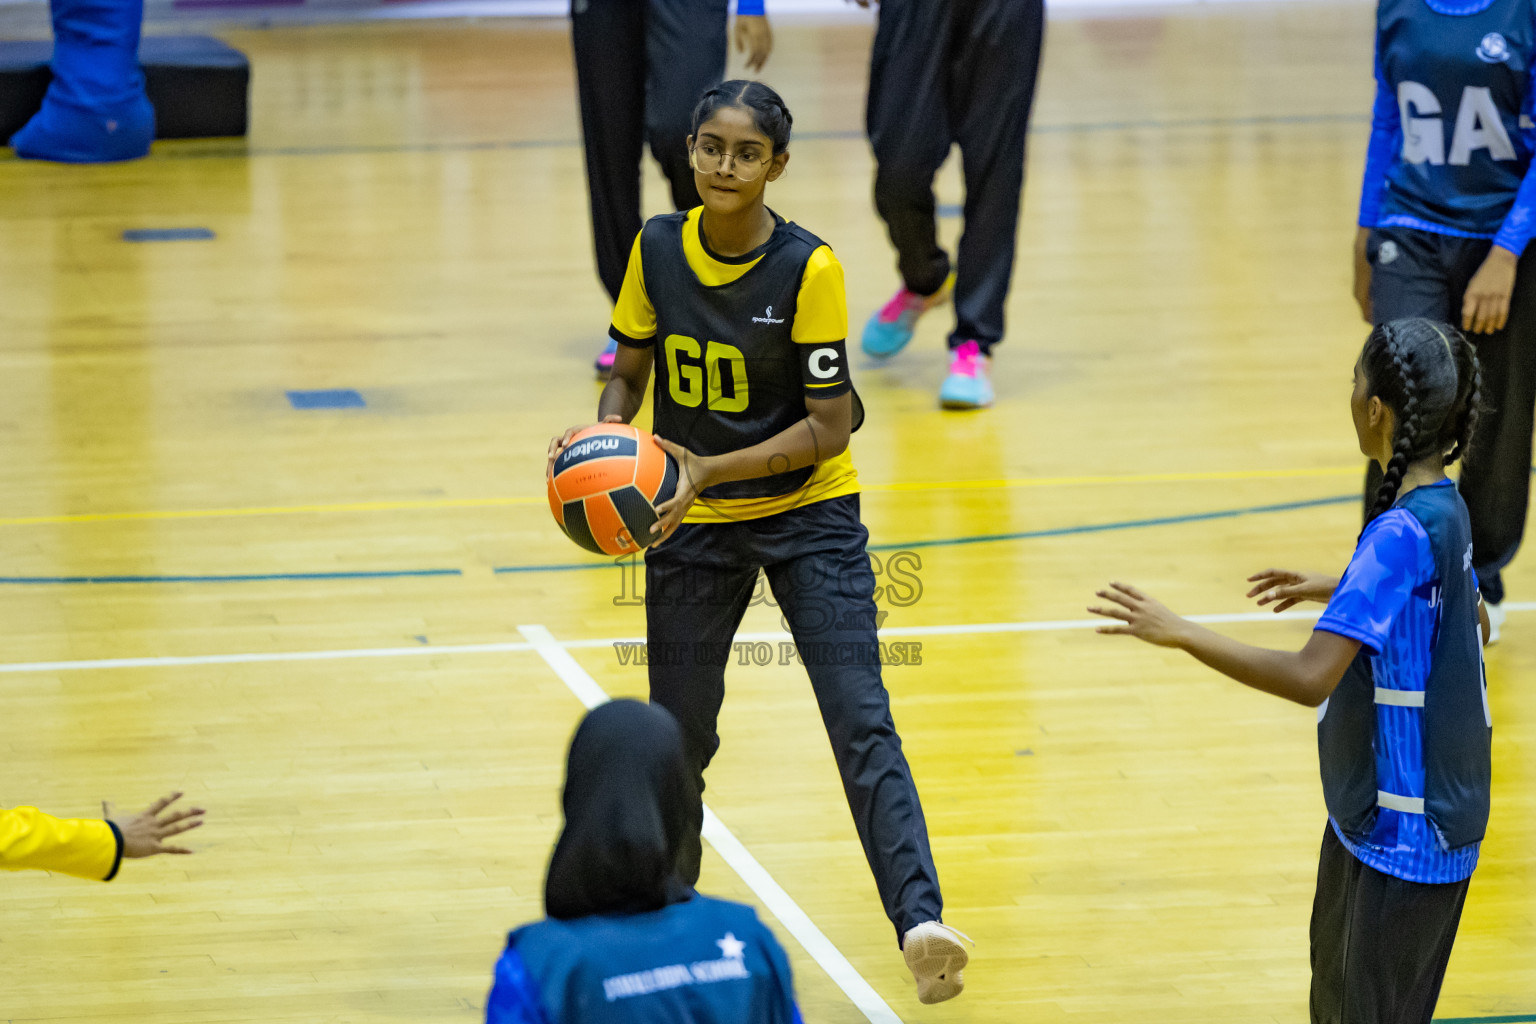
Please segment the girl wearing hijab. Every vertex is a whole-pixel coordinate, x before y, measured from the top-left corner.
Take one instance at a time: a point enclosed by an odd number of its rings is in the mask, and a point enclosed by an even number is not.
[[[685,760],[680,727],[664,708],[631,700],[619,700],[594,708],[578,727],[570,747],[562,801],[565,824],[550,861],[545,888],[546,919],[513,931],[498,964],[486,1011],[486,1024],[804,1024],[794,1000],[790,967],[784,951],[751,907],[698,895],[677,874],[679,851],[691,828],[700,798]]]

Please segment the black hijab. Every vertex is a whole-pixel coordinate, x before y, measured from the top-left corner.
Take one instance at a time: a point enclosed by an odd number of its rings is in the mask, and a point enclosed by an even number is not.
[[[565,824],[552,855],[546,880],[545,907],[549,918],[569,919],[595,914],[635,913],[656,910],[694,895],[677,873],[678,854],[690,823],[690,806],[699,799],[685,760],[680,727],[664,708],[632,700],[616,700],[591,710],[579,726],[571,742],[562,800]]]

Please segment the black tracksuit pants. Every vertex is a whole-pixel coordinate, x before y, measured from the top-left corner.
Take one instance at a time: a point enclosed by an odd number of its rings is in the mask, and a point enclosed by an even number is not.
[[[875,203],[898,253],[898,267],[906,288],[924,296],[938,291],[951,269],[950,259],[937,241],[933,179],[955,142],[960,146],[965,184],[964,227],[958,250],[954,299],[957,321],[950,348],[975,339],[986,354],[1004,335],[1004,308],[1012,273],[1024,170],[1026,136],[1043,43],[1044,11],[1042,0],[882,0],[873,51],[866,123],[876,161]]]
[[[857,494],[820,501],[768,517],[722,524],[683,524],[664,544],[646,552],[647,631],[651,701],[668,709],[681,725],[687,753],[702,794],[703,773],[721,743],[716,728],[734,636],[754,594],[762,569],[808,671],[856,827],[886,912],[900,938],[914,925],[941,917],[942,901],[919,797],[892,718],[878,656],[874,575],[866,549],[867,532],[860,520]],[[702,845],[695,829],[682,854],[682,874],[691,885],[698,880]]]
[[[1406,881],[1373,869],[1354,857],[1337,838],[1331,823],[1325,826],[1310,928],[1312,976],[1310,996],[1311,1024],[1431,1024],[1471,879],[1445,884],[1423,884]]]
[[[728,0],[572,0],[572,34],[598,275],[613,300],[617,301],[632,246],[641,228],[641,162],[645,141],[669,180],[676,209],[689,209],[700,203],[685,144],[695,104],[706,89],[722,81],[727,57]]]
[[[1528,510],[1532,457],[1533,416],[1536,412],[1536,246],[1520,260],[1506,328],[1493,334],[1466,334],[1479,355],[1485,407],[1469,457],[1463,462],[1458,485],[1469,511],[1473,544],[1473,563],[1484,599],[1495,604],[1505,599],[1501,571],[1513,559],[1521,543]],[[1372,267],[1371,294],[1376,324],[1407,317],[1426,317],[1460,327],[1464,292],[1489,252],[1492,243],[1403,228],[1375,229],[1366,252]],[[1367,469],[1365,504],[1370,508],[1383,474],[1373,461]]]

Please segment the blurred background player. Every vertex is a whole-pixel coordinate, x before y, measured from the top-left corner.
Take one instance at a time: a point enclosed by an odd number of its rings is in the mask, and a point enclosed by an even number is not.
[[[727,57],[728,0],[572,0],[572,32],[591,216],[598,274],[612,301],[617,301],[633,241],[641,228],[641,162],[645,142],[669,180],[674,208],[684,211],[700,204],[685,144],[694,103],[704,90],[724,79]],[[747,70],[760,70],[770,55],[773,40],[762,0],[736,0],[735,44],[746,56]],[[594,363],[599,379],[608,379],[617,345],[610,338]]]
[[[205,812],[200,808],[170,811],[171,805],[183,795],[178,791],[153,803],[145,812],[118,822],[111,804],[103,803],[103,819],[58,819],[31,807],[0,809],[0,868],[11,870],[37,869],[108,882],[116,876],[123,858],[141,858],[159,854],[189,854],[193,851],[180,846],[165,844],[165,840],[200,826]]]
[[[1004,334],[1005,305],[1010,286],[1023,181],[1026,137],[1043,42],[1043,0],[886,0],[881,4],[871,63],[866,123],[876,162],[875,202],[897,252],[902,284],[893,298],[867,320],[861,347],[869,356],[890,357],[907,345],[921,314],[952,299],[956,308],[956,325],[948,340],[951,365],[939,393],[943,407],[974,410],[993,404],[990,355]],[[933,179],[955,143],[960,146],[965,186],[964,225],[954,265],[937,240]]]
[[[1355,294],[1366,320],[1377,325],[1410,316],[1460,324],[1469,334],[1483,369],[1486,408],[1478,445],[1462,466],[1458,485],[1470,511],[1474,565],[1496,639],[1504,617],[1502,571],[1519,549],[1528,509],[1536,385],[1536,271],[1524,254],[1536,225],[1536,179],[1531,170],[1536,138],[1531,77],[1536,70],[1536,20],[1530,0],[1380,0],[1377,17],[1376,66],[1377,89],[1355,248]],[[1365,492],[1367,503],[1380,485],[1380,469],[1369,465]]]
[[[652,218],[638,237],[610,331],[621,343],[613,374],[599,401],[598,419],[628,422],[640,411],[655,368],[654,430],[658,443],[679,462],[676,496],[657,507],[659,541],[647,551],[645,578],[650,697],[678,718],[698,787],[721,742],[717,729],[731,644],[763,572],[805,662],[868,863],[922,1002],[938,1002],[960,994],[967,955],[959,933],[939,922],[943,904],[919,796],[893,721],[879,661],[874,583],[848,439],[863,419],[846,360],[847,315],[842,267],[828,246],[765,206],[765,191],[787,165],[792,118],[780,95],[762,83],[737,80],[707,90],[694,111],[689,146],[702,208]],[[683,854],[683,879],[694,884],[700,871],[702,808],[698,808]],[[553,458],[579,427],[550,443]]]
[[[692,825],[692,807],[699,801],[677,723],[664,708],[631,700],[619,700],[596,707],[583,719],[570,744],[562,802],[565,824],[551,857],[545,885],[546,920],[514,930],[497,965],[486,1014],[486,1024],[801,1024],[787,955],[751,907],[698,895],[678,874],[679,854]]]
[[[50,66],[51,79],[40,110],[9,140],[19,157],[70,163],[114,162],[147,156],[155,133],[155,112],[149,101],[138,57],[143,15],[143,0],[50,0],[50,11],[54,45]]]

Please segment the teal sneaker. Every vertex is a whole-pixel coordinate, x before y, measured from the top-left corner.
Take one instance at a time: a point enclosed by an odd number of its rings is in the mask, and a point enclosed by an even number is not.
[[[594,362],[594,367],[598,379],[605,381],[611,378],[617,350],[617,342],[610,338],[603,349]]]
[[[969,339],[953,351],[949,373],[940,390],[940,400],[943,408],[961,410],[986,408],[994,402],[994,394],[989,375],[989,358],[981,354],[978,342]]]
[[[861,340],[861,347],[866,354],[878,358],[887,358],[894,355],[906,346],[913,336],[917,322],[922,314],[948,301],[953,289],[954,276],[952,272],[937,292],[929,296],[920,295],[903,287],[880,309],[874,313],[866,323]]]

